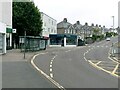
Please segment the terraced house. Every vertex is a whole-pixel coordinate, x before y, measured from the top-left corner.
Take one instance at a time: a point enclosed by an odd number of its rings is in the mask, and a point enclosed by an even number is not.
[[[62,47],[60,46],[68,47],[72,47],[77,46],[77,38],[76,31],[73,25],[67,21],[67,18],[64,18],[63,21],[59,22],[57,25],[57,34],[50,34],[50,45],[55,46]]]

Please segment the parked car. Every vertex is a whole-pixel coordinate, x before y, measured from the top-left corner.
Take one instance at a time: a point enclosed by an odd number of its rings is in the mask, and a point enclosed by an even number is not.
[[[110,38],[108,37],[107,36],[106,41],[110,41]]]
[[[84,46],[85,45],[85,41],[84,41],[80,39],[78,39],[78,46]]]

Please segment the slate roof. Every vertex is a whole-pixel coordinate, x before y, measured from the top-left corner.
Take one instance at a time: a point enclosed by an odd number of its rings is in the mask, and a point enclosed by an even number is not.
[[[67,18],[63,18],[65,19],[57,24],[57,28],[63,28],[68,29],[72,24],[68,22],[67,23]]]

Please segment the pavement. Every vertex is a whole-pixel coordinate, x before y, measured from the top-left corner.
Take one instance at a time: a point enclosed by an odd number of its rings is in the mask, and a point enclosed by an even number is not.
[[[7,53],[2,55],[2,57],[3,59],[1,60],[6,61],[23,61],[30,60],[34,54],[35,53],[25,53],[25,60],[24,57],[24,53],[22,52],[18,49],[11,49],[13,50],[8,50]]]
[[[46,50],[45,51],[33,52],[26,52],[25,55],[25,60],[24,57],[24,53],[22,52],[18,49],[11,49],[13,50],[8,50],[6,54],[2,55],[1,54],[0,56],[2,56],[2,88],[42,88],[38,90],[42,90],[44,88],[56,88],[56,86],[43,76],[36,71],[29,62],[30,60],[36,53],[45,52]]]

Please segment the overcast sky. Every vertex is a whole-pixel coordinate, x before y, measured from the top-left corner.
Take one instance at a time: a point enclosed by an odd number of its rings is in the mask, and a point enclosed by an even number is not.
[[[57,23],[63,20],[63,18],[67,18],[69,22],[73,24],[77,21],[79,20],[82,25],[86,23],[84,22],[88,22],[89,25],[91,25],[91,23],[98,24],[98,25],[102,25],[102,26],[104,25],[109,28],[113,25],[113,20],[112,16],[115,16],[115,27],[119,26],[118,25],[118,1],[120,0],[34,0],[35,4],[40,10],[40,11],[45,13],[53,18],[57,20]]]

